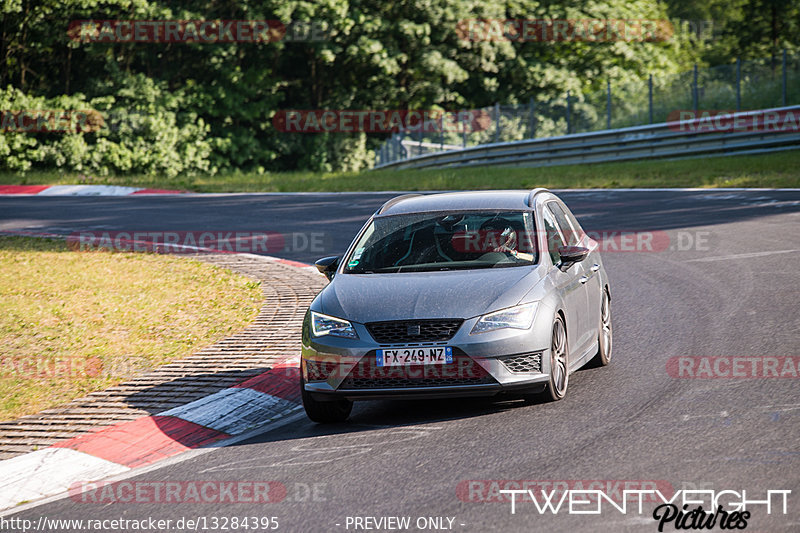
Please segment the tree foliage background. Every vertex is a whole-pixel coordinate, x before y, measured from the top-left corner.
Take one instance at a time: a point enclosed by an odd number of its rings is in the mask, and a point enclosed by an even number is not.
[[[483,0],[410,0],[391,2],[372,0],[181,0],[2,0],[0,7],[0,110],[44,109],[95,110],[116,127],[69,133],[0,133],[0,169],[23,171],[38,167],[101,173],[157,173],[169,176],[225,171],[356,170],[370,165],[373,151],[386,134],[343,133],[317,134],[281,133],[272,126],[272,116],[281,109],[470,109],[494,104],[545,100],[602,88],[609,79],[619,83],[687,70],[691,64],[726,64],[735,59],[776,55],[785,47],[794,52],[800,43],[800,4],[781,0]],[[277,20],[326,26],[325,40],[248,43],[88,43],[72,41],[66,32],[70,21],[85,19],[116,20]],[[474,19],[582,19],[663,19],[714,20],[715,40],[703,40],[681,31],[665,42],[546,42],[467,41],[455,31],[459,21]]]

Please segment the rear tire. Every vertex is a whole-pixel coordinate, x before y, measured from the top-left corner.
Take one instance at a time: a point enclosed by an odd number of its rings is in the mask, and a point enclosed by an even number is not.
[[[567,335],[562,316],[557,316],[553,325],[550,355],[550,377],[545,390],[542,394],[543,399],[547,401],[558,401],[564,398],[567,393],[569,378],[569,365]]]
[[[610,305],[610,298],[608,292],[604,289],[602,299],[601,308],[600,327],[598,335],[598,349],[597,353],[591,362],[591,366],[597,367],[606,366],[611,362],[613,343],[613,333],[611,312]]]
[[[314,399],[310,393],[305,390],[305,383],[301,376],[300,382],[302,402],[306,413],[309,419],[317,423],[336,423],[346,421],[352,410],[353,402],[346,399],[339,399],[331,401],[319,401]]]

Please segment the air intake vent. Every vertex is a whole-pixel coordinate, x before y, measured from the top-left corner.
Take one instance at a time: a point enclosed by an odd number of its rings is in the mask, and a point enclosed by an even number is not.
[[[522,354],[500,357],[499,359],[502,363],[510,372],[517,373],[541,372],[541,353],[530,353],[528,354]]]
[[[372,336],[377,342],[385,344],[449,341],[455,334],[463,322],[463,319],[437,319],[435,320],[405,320],[367,323],[366,327]]]

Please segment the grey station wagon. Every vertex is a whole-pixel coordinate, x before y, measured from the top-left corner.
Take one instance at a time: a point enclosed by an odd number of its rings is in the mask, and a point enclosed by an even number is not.
[[[598,251],[598,243],[587,236],[569,209],[556,195],[542,188],[531,191],[485,191],[401,196],[388,201],[367,221],[343,256],[321,258],[315,266],[331,280],[310,305],[302,327],[301,388],[304,409],[311,420],[321,423],[343,421],[350,415],[354,400],[495,395],[507,393],[558,400],[567,394],[570,373],[588,363],[607,365],[611,359],[612,337],[609,282]]]

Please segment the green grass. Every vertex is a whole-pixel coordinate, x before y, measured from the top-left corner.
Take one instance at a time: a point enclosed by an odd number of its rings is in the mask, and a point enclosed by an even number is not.
[[[257,315],[263,298],[259,283],[224,269],[187,258],[157,254],[98,251],[74,252],[63,241],[16,237],[0,237],[0,420],[7,420],[61,404],[92,391],[105,389],[137,373],[186,356],[243,328]]]
[[[556,188],[749,187],[800,187],[800,149],[772,154],[691,159],[671,161],[660,160],[534,168],[479,167],[464,169],[385,171],[330,173],[297,172],[293,173],[253,173],[235,172],[212,176],[183,177],[168,179],[150,176],[89,177],[74,173],[32,172],[22,176],[8,173],[0,175],[0,184],[105,184],[188,190],[196,192],[278,192],[343,191],[495,189],[545,187]]]

